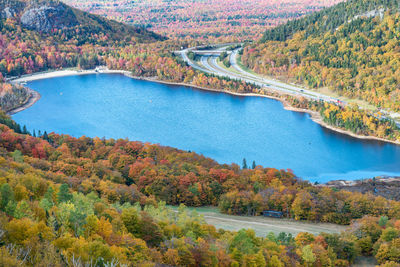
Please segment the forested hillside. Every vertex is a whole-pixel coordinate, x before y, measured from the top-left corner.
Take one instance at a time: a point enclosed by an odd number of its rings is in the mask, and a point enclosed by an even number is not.
[[[353,193],[333,188],[315,186],[299,178],[290,170],[280,170],[258,166],[254,163],[252,167],[222,164],[193,152],[183,151],[174,148],[122,139],[79,138],[43,131],[29,132],[0,111],[0,266],[263,266],[349,266],[359,256],[374,256],[382,266],[396,266],[400,261],[400,202],[369,194]],[[170,52],[189,43],[172,41],[152,42],[163,38],[139,28],[127,26],[73,9],[57,1],[21,1],[12,0],[0,2],[0,104],[2,109],[7,110],[19,105],[29,96],[23,87],[6,83],[5,78],[42,71],[73,67],[84,69],[104,64],[110,68],[131,71],[134,75],[238,92],[263,92],[259,88],[243,82],[214,77],[194,71]],[[218,206],[221,212],[236,215],[259,215],[265,210],[281,211],[287,219],[336,223],[350,226],[345,233],[315,235],[302,233],[295,237],[282,233],[276,236],[256,237],[254,231],[244,230],[233,232],[215,229],[196,213],[190,213],[182,206],[175,212],[165,205]],[[389,121],[381,121],[354,108],[339,108],[334,105],[286,98],[295,106],[318,110],[325,120],[340,127],[347,127],[355,131],[398,139],[400,130]]]
[[[102,53],[118,47],[123,47],[140,43],[147,43],[166,39],[158,35],[143,29],[108,20],[70,7],[58,1],[28,1],[11,0],[0,2],[0,107],[5,111],[10,111],[28,101],[30,94],[26,89],[20,86],[5,83],[5,78],[51,69],[58,69],[64,67],[92,68],[105,62],[99,59]]]
[[[400,111],[399,90],[400,75],[399,69],[400,61],[400,48],[399,44],[400,30],[400,20],[399,1],[391,0],[354,0],[345,2],[324,10],[266,31],[260,42],[246,47],[242,57],[242,62],[256,72],[303,83],[312,88],[326,87],[344,96],[363,99],[376,106]]]
[[[65,41],[72,38],[77,39],[78,44],[95,42],[97,37],[106,36],[115,41],[127,38],[140,42],[160,40],[164,40],[161,36],[143,29],[145,28],[131,26],[114,21],[105,19],[97,15],[87,13],[71,7],[57,0],[40,0],[36,1],[28,0],[9,0],[0,2],[0,17],[3,19],[9,19],[14,20],[26,29],[34,30],[43,34],[49,33],[58,35],[60,37],[58,41]]]
[[[33,134],[42,137],[38,138],[28,135],[25,128],[21,128],[4,115],[0,119],[10,127],[2,126],[0,137],[0,145],[9,152],[24,155],[31,159],[30,163],[42,170],[57,173],[57,181],[69,184],[74,190],[89,193],[95,189],[103,197],[113,201],[130,202],[144,201],[151,199],[173,205],[184,204],[190,206],[220,206],[221,211],[232,214],[243,215],[258,215],[264,210],[282,211],[287,217],[299,220],[310,220],[343,224],[349,224],[352,219],[360,218],[365,215],[385,215],[391,218],[400,218],[400,203],[376,196],[351,193],[324,188],[315,187],[309,183],[298,178],[289,170],[280,170],[258,166],[250,169],[241,167],[235,164],[229,165],[221,165],[214,161],[192,152],[186,152],[167,147],[124,140],[105,140],[82,137],[78,139],[65,135],[51,134],[37,132]]]
[[[190,83],[194,85],[242,92],[252,91],[253,87],[243,82],[231,81],[214,77],[208,77],[195,71],[182,62],[170,52],[179,49],[183,46],[187,46],[188,42],[166,41],[162,37],[141,29],[106,20],[97,16],[70,8],[61,3],[54,1],[37,3],[29,0],[29,5],[24,2],[14,1],[1,2],[2,7],[8,6],[0,11],[1,16],[0,27],[0,106],[3,110],[8,111],[26,102],[30,94],[17,86],[4,83],[5,79],[31,73],[72,67],[80,69],[92,69],[100,65],[105,65],[111,69],[116,69],[130,71],[136,76],[153,77],[166,81]],[[30,27],[22,23],[25,12],[37,14],[37,5],[41,6],[40,11],[47,10],[45,14],[40,13],[40,19]],[[67,24],[75,21],[76,25],[67,27]],[[56,12],[57,8],[63,10],[61,14]],[[52,29],[45,32],[47,26]],[[48,21],[42,18],[53,18]],[[97,23],[92,23],[95,19]]]
[[[40,138],[29,135],[9,118],[1,114],[0,138],[0,266],[84,266],[90,263],[94,266],[154,266],[160,264],[181,266],[348,266],[360,255],[374,255],[379,263],[400,262],[400,256],[397,252],[400,248],[400,203],[375,196],[317,187],[298,179],[289,171],[279,170],[257,166],[253,169],[243,169],[236,165],[221,165],[212,160],[196,154],[162,146],[124,140],[103,139],[82,137],[78,139],[65,135],[36,133]],[[351,219],[362,218],[354,222],[346,233],[339,234],[323,234],[316,236],[306,233],[301,233],[295,237],[282,233],[277,236],[270,234],[264,238],[256,237],[252,230],[242,230],[236,233],[217,229],[204,223],[203,218],[182,208],[176,213],[165,207],[165,203],[176,205],[182,203],[192,206],[213,205],[219,204],[222,211],[235,214],[257,214],[265,209],[280,210],[297,220],[310,220],[349,223]]]
[[[207,40],[211,43],[217,41],[241,40],[259,38],[266,27],[274,27],[291,19],[320,10],[324,7],[340,2],[341,0],[234,0],[227,1],[223,0],[177,0],[173,1],[153,0],[136,1],[116,0],[62,0],[66,3],[83,10],[134,25],[141,24],[156,32],[178,40],[185,39],[192,39]]]

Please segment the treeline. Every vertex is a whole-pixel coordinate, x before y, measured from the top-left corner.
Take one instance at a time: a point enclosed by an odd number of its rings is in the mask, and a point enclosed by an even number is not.
[[[178,50],[183,46],[188,46],[186,42],[169,41],[150,43],[137,43],[136,39],[127,37],[120,40],[114,40],[106,35],[86,35],[84,31],[80,32],[74,37],[73,35],[66,37],[62,30],[52,32],[46,35],[40,34],[34,31],[24,29],[16,20],[9,19],[4,22],[0,35],[0,72],[6,77],[18,76],[43,71],[53,70],[71,67],[76,67],[82,69],[91,69],[100,65],[105,65],[111,69],[118,69],[131,71],[135,76],[150,77],[156,77],[161,80],[173,82],[182,82],[202,87],[241,92],[252,92],[253,88],[244,82],[204,75],[187,66],[179,57],[173,55],[169,52]],[[5,97],[2,106],[3,110],[8,110],[17,103],[13,98],[21,99],[19,91],[15,91],[14,97],[11,93]],[[3,88],[12,86],[4,83]],[[194,45],[199,44],[194,41]]]
[[[400,263],[400,256],[397,252],[400,248],[400,221],[393,218],[399,218],[400,204],[383,198],[316,187],[295,178],[292,173],[258,166],[253,169],[241,169],[236,165],[220,165],[205,157],[171,148],[122,140],[105,140],[82,137],[78,139],[63,135],[50,134],[47,141],[27,135],[16,134],[6,126],[1,125],[0,137],[0,266],[83,266],[90,264],[97,266],[153,266],[159,264],[178,266],[348,266],[360,255],[374,255],[380,264],[391,264]],[[350,217],[360,218],[367,214],[376,215],[357,220],[343,234],[321,234],[316,236],[306,233],[301,233],[295,237],[282,233],[278,235],[270,234],[265,237],[257,237],[252,230],[242,230],[235,232],[216,230],[213,226],[205,224],[204,219],[194,212],[190,213],[182,206],[175,212],[165,206],[165,202],[156,202],[161,199],[170,204],[207,205],[219,203],[222,209],[226,209],[229,202],[234,205],[228,210],[237,214],[247,214],[252,204],[248,200],[253,196],[266,209],[283,210],[289,206],[291,215],[297,219],[348,222]]]
[[[1,80],[1,75],[0,78],[0,109],[5,111],[7,112],[20,106],[27,102],[31,95],[29,91],[25,87],[8,83],[6,83]]]
[[[252,45],[246,47],[242,57],[243,64],[256,72],[303,84],[311,88],[327,88],[343,96],[356,99],[361,99],[377,107],[391,109],[396,111],[400,110],[399,93],[400,72],[398,67],[400,57],[398,35],[399,37],[400,13],[398,9],[398,1],[371,1],[350,1],[314,14],[306,18],[293,21],[275,29],[267,32],[264,42]]]
[[[330,103],[321,101],[309,100],[305,98],[288,97],[284,98],[290,105],[296,108],[304,109],[318,112],[325,123],[334,127],[346,130],[359,135],[368,136],[373,136],[394,141],[400,141],[400,129],[396,122],[388,118],[386,118],[379,112],[371,112],[361,109],[356,105],[349,105],[343,106],[336,103]]]

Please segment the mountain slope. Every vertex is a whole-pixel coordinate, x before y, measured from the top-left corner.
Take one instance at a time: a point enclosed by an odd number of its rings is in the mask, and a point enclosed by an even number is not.
[[[274,41],[284,41],[293,36],[294,33],[301,31],[305,31],[305,36],[318,36],[330,31],[332,33],[341,25],[345,24],[359,18],[372,18],[382,14],[382,11],[399,8],[400,6],[400,2],[396,0],[350,0],[352,1],[343,2],[331,7],[325,9],[319,12],[314,13],[302,18],[290,21],[275,28],[269,29],[265,32],[261,42]]]
[[[20,127],[8,117],[0,114],[0,266],[190,266],[350,266],[357,256],[375,256],[381,266],[396,266],[393,262],[400,263],[399,249],[400,203],[370,194],[352,193],[324,187],[317,187],[295,178],[291,172],[258,166],[254,169],[241,169],[236,165],[221,165],[210,159],[192,152],[187,152],[168,147],[129,141],[125,139],[74,138],[70,136],[44,133],[38,137],[16,133],[2,122],[21,133]],[[237,232],[218,230],[204,222],[204,217],[195,212],[190,212],[182,205],[175,212],[165,204],[183,204],[193,206],[206,206],[220,204],[221,210],[228,213],[247,215],[258,214],[265,210],[281,211],[283,215],[299,220],[325,221],[349,223],[352,218],[356,219],[346,232],[333,234],[323,233],[316,235],[309,233],[299,233],[296,237],[283,233],[257,237],[252,229]],[[292,221],[275,219],[275,222],[297,230],[304,227]],[[322,226],[316,223],[314,231],[319,232]],[[231,227],[230,221],[223,217],[227,227]],[[263,224],[256,218],[254,224]]]
[[[103,18],[97,15],[87,13],[71,7],[57,0],[45,1],[33,1],[9,0],[0,3],[0,16],[4,19],[9,18],[14,19],[24,27],[24,28],[42,33],[49,33],[61,31],[65,34],[67,38],[71,35],[76,34],[85,35],[104,34],[108,35],[111,39],[117,40],[121,38],[134,37],[138,42],[149,41],[163,40],[164,38],[152,32],[148,31],[143,28],[130,26],[114,21]]]
[[[399,70],[400,62],[400,22],[399,1],[389,0],[353,0],[326,9],[301,19],[296,20],[267,31],[259,43],[246,47],[243,54],[242,61],[246,66],[259,73],[275,76],[304,84],[312,88],[326,88],[346,97],[362,99],[376,106],[400,111],[400,74]]]
[[[104,54],[116,55],[117,48],[122,48],[140,45],[146,46],[150,43],[166,39],[149,31],[110,20],[72,8],[58,1],[34,1],[8,0],[0,2],[0,60],[0,71],[4,77],[16,76],[35,72],[68,67],[91,68],[100,65],[106,65]]]
[[[157,46],[157,41],[166,39],[142,28],[126,25],[78,10],[58,1],[34,1],[9,0],[0,2],[0,108],[5,111],[9,111],[26,103],[31,95],[26,88],[5,83],[5,78],[66,67],[92,68],[96,66],[110,64],[117,61],[120,68],[124,68],[124,61],[120,60],[117,50],[129,47],[130,51],[138,51],[141,45],[148,46],[150,42]]]

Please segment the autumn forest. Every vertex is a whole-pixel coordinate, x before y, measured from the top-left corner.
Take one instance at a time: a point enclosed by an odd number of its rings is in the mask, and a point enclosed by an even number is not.
[[[395,112],[400,111],[399,62],[400,13],[397,0],[308,1],[249,1],[246,9],[239,0],[226,7],[224,1],[179,1],[171,6],[164,1],[137,1],[55,1],[10,0],[0,4],[0,266],[264,266],[350,266],[364,258],[380,266],[400,266],[400,202],[377,193],[351,192],[310,182],[297,176],[295,171],[250,164],[222,164],[195,152],[133,140],[81,137],[45,131],[28,131],[30,125],[19,125],[8,115],[31,100],[32,90],[12,80],[22,76],[65,69],[90,70],[102,65],[111,70],[127,71],[134,77],[244,94],[258,94],[278,99],[292,108],[312,113],[329,126],[356,134],[393,142],[400,142],[400,128],[396,122],[379,111],[385,109]],[[244,43],[239,59],[241,66],[256,74],[298,84],[320,92],[328,91],[352,99],[363,101],[376,108],[372,110],[355,105],[324,101],[288,93],[281,93],[241,80],[204,73],[190,66],[175,52],[186,48],[234,41]],[[203,216],[186,207],[218,207],[219,213],[240,216],[262,216],[264,211],[275,211],[286,220],[297,222],[326,223],[347,226],[342,233],[301,233],[296,236],[282,232],[259,236],[251,228],[234,231],[220,229],[206,222]],[[227,69],[231,68],[228,54],[219,57]],[[34,14],[46,15],[46,23],[36,23]]]

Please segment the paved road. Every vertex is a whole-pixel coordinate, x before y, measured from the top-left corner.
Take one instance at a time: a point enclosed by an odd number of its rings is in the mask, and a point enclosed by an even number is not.
[[[238,80],[242,80],[259,86],[262,88],[270,88],[283,93],[287,94],[287,93],[306,97],[312,99],[338,103],[338,99],[304,88],[297,86],[293,84],[289,84],[257,75],[243,69],[237,62],[238,54],[242,48],[238,48],[232,51],[229,56],[229,60],[233,69],[228,69],[219,65],[217,61],[218,57],[218,52],[221,53],[229,48],[232,44],[224,44],[215,47],[209,50],[210,54],[207,54],[207,50],[201,50],[204,55],[198,55],[200,58],[201,65],[189,59],[187,55],[188,52],[197,50],[202,47],[188,48],[180,51],[176,51],[176,53],[180,54],[185,62],[192,67],[198,70],[206,73]],[[400,127],[400,121],[397,119],[400,115],[388,110],[381,110],[382,116],[376,118],[380,119],[387,118],[395,119],[396,124]],[[346,102],[340,101],[340,103],[346,105]]]
[[[181,55],[185,62],[187,62],[191,67],[209,74],[213,74],[219,76],[228,77],[232,79],[241,80],[257,85],[261,87],[271,88],[285,93],[289,93],[299,95],[310,98],[319,100],[320,99],[327,101],[336,101],[336,100],[328,96],[296,86],[261,77],[248,72],[244,70],[238,65],[237,60],[238,53],[241,48],[232,51],[229,57],[230,62],[235,71],[230,70],[219,65],[217,61],[219,55],[200,55],[201,66],[188,58],[187,53],[191,51],[194,51],[198,48],[194,47],[178,51]],[[213,53],[226,51],[229,47],[229,45],[218,47],[208,51]]]
[[[318,99],[322,99],[328,101],[335,101],[335,99],[317,92],[316,92],[303,88],[289,84],[288,84],[271,79],[264,78],[253,74],[244,70],[238,65],[237,61],[238,53],[241,49],[235,49],[230,56],[230,62],[233,68],[245,77],[250,77],[248,78],[254,79],[262,83],[268,84],[271,87],[275,89],[279,88],[285,90],[292,92],[296,92],[296,93],[304,95],[308,97],[312,97]]]
[[[179,53],[182,57],[185,62],[190,66],[193,68],[209,74],[213,74],[210,71],[204,68],[203,68],[194,62],[190,59],[189,59],[187,55],[190,50],[191,52],[191,49],[185,49],[181,51],[177,51],[176,53]]]
[[[190,66],[196,69],[209,74],[216,74],[206,67],[206,69],[199,65],[195,62],[190,59],[189,60],[188,53],[190,52],[197,51],[198,48],[201,48],[199,47],[194,47],[192,48],[188,48],[180,51],[176,51],[174,52],[180,54],[185,62]],[[213,53],[221,53],[229,47],[230,45],[227,44],[220,47],[215,48],[211,50],[200,50],[204,53],[208,53],[206,52]],[[208,57],[208,55],[204,56],[201,56],[201,61],[204,57]]]

